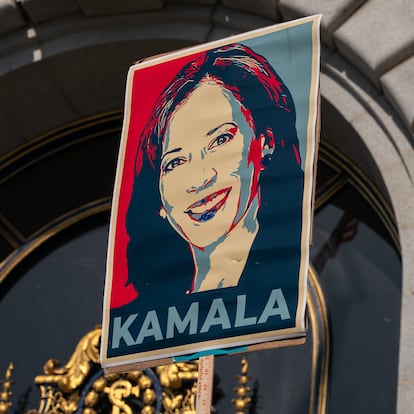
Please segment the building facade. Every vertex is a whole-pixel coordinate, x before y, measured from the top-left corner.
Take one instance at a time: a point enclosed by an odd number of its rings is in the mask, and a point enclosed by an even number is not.
[[[66,0],[0,0],[0,327],[5,347],[0,359],[2,372],[11,358],[15,361],[16,383],[32,375],[31,361],[43,362],[52,357],[66,358],[81,336],[100,322],[106,235],[122,116],[126,75],[129,66],[138,59],[308,15],[323,14],[321,30],[321,142],[316,193],[316,212],[309,303],[310,338],[301,350],[282,350],[248,356],[253,372],[261,382],[263,412],[271,412],[269,407],[277,405],[282,412],[310,412],[377,412],[405,414],[414,412],[414,211],[414,82],[414,6],[411,0],[388,2],[384,0],[253,0],[158,0],[126,1]],[[233,384],[223,368],[237,357],[222,362],[222,388],[230,390]],[[25,386],[16,395],[24,396]]]

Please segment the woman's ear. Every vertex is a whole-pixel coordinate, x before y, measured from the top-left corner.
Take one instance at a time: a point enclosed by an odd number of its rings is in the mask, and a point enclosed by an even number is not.
[[[272,160],[272,155],[274,151],[275,148],[274,143],[274,138],[272,133],[269,133],[270,136],[266,137],[262,133],[260,137],[261,143],[261,168],[260,168],[263,172],[266,168]]]

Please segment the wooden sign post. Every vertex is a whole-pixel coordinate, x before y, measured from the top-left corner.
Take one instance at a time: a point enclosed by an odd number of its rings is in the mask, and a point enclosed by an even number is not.
[[[197,391],[196,410],[196,414],[210,414],[211,410],[212,402],[213,385],[214,371],[214,355],[207,355],[199,358],[198,373]]]

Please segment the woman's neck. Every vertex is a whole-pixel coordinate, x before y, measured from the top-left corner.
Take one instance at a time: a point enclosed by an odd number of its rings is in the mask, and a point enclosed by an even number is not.
[[[248,210],[242,218],[226,236],[223,241],[212,246],[208,246],[202,250],[191,245],[195,266],[194,292],[237,286],[247,260],[252,245],[259,229],[259,225],[257,219],[257,214],[259,203],[259,196],[257,195],[252,201]]]

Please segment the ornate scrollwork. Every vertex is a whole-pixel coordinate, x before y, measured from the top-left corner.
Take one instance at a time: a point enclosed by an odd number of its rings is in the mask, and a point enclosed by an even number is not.
[[[38,408],[27,411],[25,414],[93,414],[165,414],[195,414],[196,397],[197,393],[198,362],[184,362],[161,366],[153,370],[149,369],[131,371],[124,374],[105,374],[99,363],[99,349],[101,333],[101,329],[97,328],[84,336],[80,341],[70,359],[64,366],[60,366],[58,361],[50,358],[44,365],[44,373],[35,377],[34,382],[40,389],[41,398]],[[247,394],[251,389],[246,385],[249,378],[247,374],[248,365],[247,360],[243,357],[241,373],[238,377],[240,386],[235,389],[237,398],[232,401],[236,408],[237,414],[244,414],[249,405],[250,399]],[[12,376],[13,364],[9,364],[4,380],[0,382],[2,389],[0,393],[0,414],[7,414],[12,405],[10,401],[11,395]]]
[[[139,412],[143,414],[151,414],[155,413],[155,409],[154,404],[157,398],[156,393],[153,388],[154,384],[153,379],[147,375],[144,371],[132,371],[126,374],[112,374],[99,376],[92,384],[91,388],[86,395],[83,404],[82,414],[97,414],[103,411],[102,406],[106,407],[110,405],[112,414],[132,414],[135,412]]]
[[[141,371],[133,371],[123,374],[105,374],[99,363],[99,349],[101,333],[101,329],[97,328],[84,336],[80,341],[70,359],[64,366],[60,366],[59,362],[50,358],[43,367],[44,374],[36,376],[34,382],[40,389],[41,398],[38,408],[25,414],[101,414],[109,412],[113,414],[195,414],[195,407],[196,384],[198,373],[198,363],[180,363],[157,367],[155,371],[148,369]],[[12,383],[11,376],[13,365],[10,364],[3,382],[3,390],[0,394],[0,414],[6,414],[12,405],[10,401],[11,393],[10,388]]]
[[[45,375],[40,375],[35,377],[35,384],[42,386],[49,384],[56,384],[60,391],[64,393],[68,393],[72,392],[79,387],[90,373],[93,365],[99,364],[99,346],[101,333],[101,329],[97,328],[86,335],[81,339],[67,364],[63,367],[59,367],[59,361],[50,358],[44,365],[44,371]]]
[[[195,398],[197,391],[196,382],[198,375],[198,364],[194,362],[188,363],[178,363],[157,367],[156,370],[160,383],[163,388],[162,397],[163,406],[166,414],[190,414],[195,413]],[[190,385],[190,388],[186,387],[186,383]],[[184,386],[185,393],[182,392]]]

